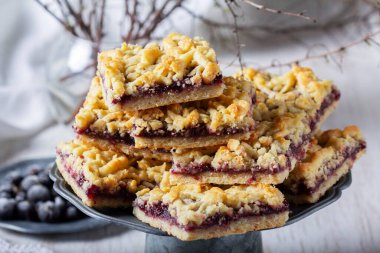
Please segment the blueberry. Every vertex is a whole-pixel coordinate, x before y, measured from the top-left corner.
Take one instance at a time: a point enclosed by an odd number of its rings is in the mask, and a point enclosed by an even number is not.
[[[33,165],[28,166],[27,170],[26,168],[26,172],[25,174],[26,176],[31,175],[37,175],[40,171],[44,169],[44,168],[39,165],[35,164]]]
[[[52,222],[57,221],[57,220],[59,217],[59,212],[57,207],[55,206],[53,201],[48,201],[44,202],[39,202],[37,205],[36,212],[37,210],[37,215],[40,221],[45,222]]]
[[[45,201],[49,200],[50,198],[50,192],[48,188],[42,185],[36,184],[37,185],[33,185],[27,192],[27,199],[32,202]]]
[[[22,173],[18,170],[14,171],[13,171],[9,173],[5,176],[5,179],[14,184],[19,184],[21,181],[23,177],[22,178]]]
[[[38,174],[38,179],[40,183],[48,187],[50,187],[52,184],[52,182],[49,177],[46,173],[42,173]]]
[[[0,198],[0,219],[9,219],[14,218],[15,210],[15,201],[11,199]]]
[[[15,198],[16,202],[18,202],[26,200],[26,193],[24,191],[20,191],[17,193],[16,194]]]
[[[3,182],[0,186],[0,192],[6,192],[11,193],[13,192],[13,188],[14,188],[12,183],[8,182]]]
[[[22,201],[17,204],[17,212],[19,217],[23,219],[32,220],[34,217],[34,208],[32,204],[28,201]]]
[[[0,192],[0,198],[8,198],[6,199],[12,198],[12,194],[8,192]]]
[[[59,210],[63,210],[66,206],[66,202],[64,201],[62,197],[58,196],[56,196],[54,200],[54,202],[56,206]]]
[[[76,208],[73,206],[69,206],[66,211],[66,219],[71,220],[78,219],[80,217],[80,213],[77,208]]]
[[[38,184],[39,184],[39,180],[37,176],[35,175],[28,175],[30,176],[26,176],[21,182],[21,187],[23,190],[27,190],[32,186]]]
[[[52,197],[54,197],[59,196],[57,192],[53,189],[51,189],[51,193]]]
[[[49,170],[47,168],[43,168],[45,169],[40,170],[38,174],[38,175],[49,176]]]

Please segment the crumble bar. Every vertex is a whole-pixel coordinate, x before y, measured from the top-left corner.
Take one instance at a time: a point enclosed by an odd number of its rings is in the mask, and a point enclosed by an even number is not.
[[[82,107],[75,117],[74,128],[77,134],[77,138],[89,145],[94,145],[104,149],[111,149],[116,151],[121,151],[126,154],[132,156],[158,159],[169,162],[172,159],[169,151],[161,149],[160,150],[156,150],[149,148],[135,148],[135,143],[134,139],[131,135],[134,120],[137,115],[137,112],[129,112],[113,111],[109,110],[104,100],[99,77],[94,77],[91,84],[88,94]]]
[[[110,150],[102,150],[97,147],[88,145],[78,140],[74,140],[69,142],[59,144],[56,150],[57,156],[56,163],[59,170],[65,180],[71,187],[78,196],[87,206],[101,208],[129,207],[136,196],[136,192],[145,188],[152,188],[161,182],[164,171],[169,169],[171,164],[152,159],[140,159],[129,157],[123,154]]]
[[[171,159],[170,152],[166,151],[172,148],[189,148],[225,144],[229,138],[242,139],[248,139],[254,128],[254,122],[251,116],[255,95],[251,84],[246,81],[242,81],[229,77],[225,77],[226,88],[220,97],[204,100],[171,105],[134,112],[110,111],[105,103],[101,90],[99,77],[95,77],[83,106],[75,117],[74,127],[77,133],[84,138],[98,140],[98,144],[113,145],[127,154],[155,158],[161,156],[166,161]]]
[[[132,111],[145,109],[172,104],[205,99],[220,96],[224,88],[219,66],[217,63],[215,51],[211,48],[207,42],[198,37],[192,38],[176,33],[171,33],[159,43],[155,42],[148,44],[144,47],[137,45],[130,45],[125,43],[119,48],[100,53],[98,57],[98,73],[102,80],[102,84],[106,102],[111,109]]]
[[[286,223],[289,214],[288,205],[281,192],[272,186],[257,183],[250,185],[241,185],[222,188],[210,185],[192,184],[188,184],[166,187],[155,188],[151,190],[147,189],[138,192],[134,205],[133,213],[140,220],[152,226],[160,229],[182,240],[188,240],[207,239],[271,228],[282,226]]]
[[[366,147],[366,143],[363,138],[360,129],[355,126],[348,126],[342,130],[338,129],[330,130],[317,134],[312,140],[305,159],[297,164],[294,170],[290,173],[289,178],[285,180],[283,186],[286,197],[291,202],[299,204],[304,203],[316,203],[327,191],[330,188],[352,168],[353,164],[365,151]]]
[[[178,150],[173,153],[173,166],[171,170],[171,182],[176,183],[193,183],[198,181],[202,183],[229,184],[248,184],[254,181],[270,184],[278,184],[283,182],[298,161],[304,157],[308,144],[312,134],[323,120],[333,111],[340,95],[339,91],[330,82],[318,80],[310,69],[294,66],[291,71],[281,76],[276,76],[245,68],[243,75],[239,74],[238,77],[251,81],[256,89],[256,96],[257,102],[253,110],[253,117],[256,123],[256,128],[254,133],[248,141],[230,139],[227,145],[222,145],[215,152],[215,148],[208,150]]]
[[[226,87],[222,95],[216,98],[179,104],[175,104],[157,108],[140,111],[134,123],[133,135],[135,139],[136,148],[163,148],[167,149],[176,148],[192,148],[225,144],[230,138],[241,139],[248,139],[254,129],[254,122],[251,115],[254,102],[255,102],[255,93],[251,83],[243,80],[238,80],[231,77],[225,77],[224,80]]]

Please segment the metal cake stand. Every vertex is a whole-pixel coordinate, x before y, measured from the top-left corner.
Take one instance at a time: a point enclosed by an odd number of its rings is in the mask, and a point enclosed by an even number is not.
[[[87,215],[96,219],[124,226],[128,228],[138,230],[146,233],[146,241],[145,252],[149,253],[174,252],[179,253],[202,252],[217,252],[221,253],[228,252],[241,252],[262,253],[262,241],[260,231],[251,232],[240,235],[234,235],[218,238],[206,240],[187,241],[182,241],[158,229],[152,227],[147,224],[140,221],[132,214],[132,209],[116,210],[97,210],[89,207],[83,204],[80,198],[75,195],[68,184],[64,180],[58,170],[56,165],[52,165],[50,172],[50,176],[54,183],[54,188],[57,193],[70,202]],[[342,191],[351,185],[352,180],[351,173],[349,173],[344,177],[328,191],[324,197],[315,204],[299,205],[290,205],[290,210],[289,219],[285,225],[286,226],[290,225],[303,219],[323,208],[331,204],[340,198]]]

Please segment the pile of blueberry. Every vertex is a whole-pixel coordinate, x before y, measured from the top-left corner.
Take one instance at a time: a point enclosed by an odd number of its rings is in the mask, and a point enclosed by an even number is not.
[[[49,178],[47,168],[37,165],[32,165],[23,172],[19,170],[12,171],[6,175],[4,179],[0,183],[0,219],[5,220],[17,219],[46,222],[61,222],[78,219],[84,215],[72,205],[56,194],[52,187],[53,183]]]

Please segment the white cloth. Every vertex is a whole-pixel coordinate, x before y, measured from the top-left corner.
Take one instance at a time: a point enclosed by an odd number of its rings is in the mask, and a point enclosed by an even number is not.
[[[0,253],[37,253],[35,252],[42,253],[52,253],[54,252],[45,247],[40,244],[24,244],[14,243],[4,240],[0,238]]]
[[[64,127],[54,127],[55,129],[59,128],[59,134],[52,134],[51,138],[55,143],[50,143],[48,139],[33,147],[29,145],[45,133],[40,132],[52,126],[57,122],[69,117],[78,102],[67,88],[50,82],[46,73],[49,51],[52,45],[58,41],[57,36],[63,29],[44,10],[33,1],[15,0],[17,1],[0,1],[0,22],[1,26],[0,39],[0,147],[0,165],[11,160],[20,159],[19,153],[23,153],[24,149],[29,151],[24,152],[26,156],[31,157],[35,154],[46,156],[54,154],[54,148],[58,136],[70,133],[70,126]]]

